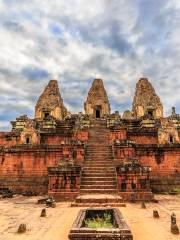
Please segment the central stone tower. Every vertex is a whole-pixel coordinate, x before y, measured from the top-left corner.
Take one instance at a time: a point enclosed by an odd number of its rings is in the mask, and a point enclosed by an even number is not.
[[[91,87],[88,93],[87,99],[85,103],[84,104],[85,114],[91,115],[92,116],[96,118],[100,118],[106,115],[109,115],[110,113],[110,106],[107,94],[103,84],[103,81],[100,79],[95,79],[93,82]]]

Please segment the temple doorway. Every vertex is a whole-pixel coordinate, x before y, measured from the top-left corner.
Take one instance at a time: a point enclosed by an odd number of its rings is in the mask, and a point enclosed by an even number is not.
[[[101,118],[102,110],[102,109],[101,105],[98,105],[94,107],[94,117],[98,119]]]
[[[100,118],[100,110],[98,108],[96,111],[96,118]]]

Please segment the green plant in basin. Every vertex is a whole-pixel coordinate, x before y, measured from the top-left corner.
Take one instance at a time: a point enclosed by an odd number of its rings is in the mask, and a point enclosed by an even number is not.
[[[96,218],[90,218],[86,220],[85,221],[85,227],[90,228],[113,228],[113,225],[112,218],[111,214],[106,213],[102,216],[104,217],[99,217],[98,214]]]

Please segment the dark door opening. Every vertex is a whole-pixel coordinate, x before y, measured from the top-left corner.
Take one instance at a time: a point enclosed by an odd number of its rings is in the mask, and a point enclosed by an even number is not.
[[[50,115],[49,112],[45,112],[44,115],[44,119],[45,119]]]
[[[100,110],[96,110],[96,118],[100,118]]]
[[[153,117],[153,111],[152,110],[148,110],[148,115],[152,117]]]
[[[172,143],[173,143],[173,137],[171,135],[169,138],[169,142]]]
[[[30,138],[28,136],[26,139],[26,144],[29,144],[30,142]]]

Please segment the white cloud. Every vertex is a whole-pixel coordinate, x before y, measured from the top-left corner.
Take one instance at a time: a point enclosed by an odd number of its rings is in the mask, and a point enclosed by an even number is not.
[[[72,112],[83,111],[83,104],[90,86],[90,79],[97,77],[103,78],[109,97],[112,102],[112,110],[118,110],[122,113],[131,104],[137,80],[143,75],[149,77],[162,100],[166,114],[168,114],[172,105],[179,106],[180,96],[175,94],[180,86],[179,76],[180,72],[179,60],[180,54],[180,31],[179,27],[180,21],[180,6],[178,0],[168,0],[165,5],[163,0],[144,1],[140,0],[131,1],[119,0],[93,0],[89,1],[81,0],[57,1],[41,0],[24,1],[26,0],[7,1],[0,1],[0,86],[1,96],[0,100],[1,112],[8,111],[8,107],[15,111],[5,119],[1,114],[0,119],[3,118],[0,128],[5,129],[9,120],[19,114],[26,113],[27,105],[27,113],[33,116],[34,107],[38,97],[50,78],[58,78],[62,95],[66,104]]]

